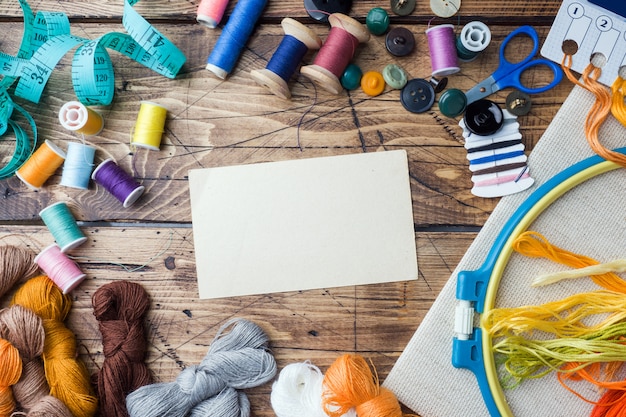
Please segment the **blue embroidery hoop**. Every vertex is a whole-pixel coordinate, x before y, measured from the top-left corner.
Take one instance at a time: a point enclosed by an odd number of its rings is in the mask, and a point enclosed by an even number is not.
[[[491,337],[480,328],[473,328],[473,319],[474,311],[481,314],[494,308],[497,291],[504,270],[513,251],[512,245],[519,235],[525,231],[535,219],[557,199],[578,185],[601,174],[617,169],[621,166],[596,155],[576,163],[557,174],[533,192],[512,215],[502,228],[481,267],[474,271],[460,271],[457,277],[456,297],[460,302],[457,312],[457,328],[461,319],[460,327],[470,328],[470,332],[458,334],[453,338],[452,363],[455,367],[468,369],[474,373],[486,406],[492,417],[514,417],[498,379],[494,356],[491,351],[492,343]],[[614,150],[626,155],[626,147]]]

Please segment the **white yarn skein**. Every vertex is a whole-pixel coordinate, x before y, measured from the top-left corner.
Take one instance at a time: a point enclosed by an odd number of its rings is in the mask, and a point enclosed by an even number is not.
[[[307,361],[300,363],[293,363],[286,366],[280,373],[278,378],[274,383],[272,387],[271,398],[271,405],[277,417],[328,417],[324,411],[322,405],[323,382],[324,376],[318,367]],[[343,417],[356,417],[356,413],[352,408],[348,413],[344,414]]]

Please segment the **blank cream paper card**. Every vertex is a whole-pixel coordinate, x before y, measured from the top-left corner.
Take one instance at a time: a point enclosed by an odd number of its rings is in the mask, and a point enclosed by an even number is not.
[[[406,151],[400,150],[193,170],[189,174],[193,229],[197,268],[199,296],[203,299],[398,281],[416,279],[418,274],[411,198]]]

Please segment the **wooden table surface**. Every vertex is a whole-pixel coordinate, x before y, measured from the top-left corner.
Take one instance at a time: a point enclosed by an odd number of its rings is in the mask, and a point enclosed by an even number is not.
[[[80,356],[93,374],[103,360],[101,341],[90,299],[97,287],[115,280],[130,280],[143,284],[153,301],[145,324],[149,346],[147,361],[158,381],[172,381],[184,367],[200,362],[218,328],[227,319],[241,316],[255,321],[267,331],[280,369],[291,362],[310,360],[324,370],[342,353],[355,352],[371,359],[383,381],[458,262],[499,200],[473,197],[466,153],[457,119],[443,117],[436,104],[430,112],[411,114],[400,105],[399,91],[388,88],[378,97],[368,97],[360,89],[335,95],[313,87],[303,76],[290,81],[291,101],[274,96],[250,78],[250,70],[264,68],[282,39],[281,18],[295,17],[325,39],[329,28],[308,18],[301,1],[270,1],[230,77],[222,81],[205,69],[206,58],[221,32],[196,24],[197,0],[142,0],[134,8],[182,50],[188,59],[176,79],[167,79],[117,53],[111,53],[115,71],[115,98],[110,106],[98,108],[105,118],[105,130],[87,141],[97,147],[98,158],[114,157],[125,169],[131,169],[130,135],[141,99],[159,102],[169,109],[161,151],[138,151],[133,162],[147,193],[133,206],[125,210],[110,194],[93,184],[88,191],[60,186],[60,169],[39,192],[31,191],[15,177],[0,181],[0,237],[2,243],[26,246],[37,252],[54,241],[37,213],[55,201],[67,201],[89,241],[74,252],[88,278],[71,294],[74,302],[68,325],[78,335]],[[188,178],[191,169],[387,150],[402,149],[408,152],[419,274],[417,281],[259,295],[212,300],[198,300]],[[459,13],[450,19],[434,18],[427,1],[419,1],[412,15],[401,17],[392,15],[389,2],[355,1],[350,15],[363,22],[369,9],[381,6],[391,13],[391,27],[406,26],[416,35],[416,50],[408,57],[396,58],[385,51],[384,36],[374,36],[357,51],[355,62],[364,70],[380,70],[389,63],[399,63],[412,78],[430,78],[431,68],[425,30],[429,23],[453,23],[457,28],[474,19],[488,24],[494,36],[491,45],[474,61],[461,64],[461,73],[449,76],[449,87],[466,90],[490,74],[498,64],[497,49],[506,35],[521,24],[534,24],[543,42],[561,3],[556,0],[463,0]],[[91,39],[110,31],[122,31],[123,0],[32,0],[32,10],[62,11],[70,17],[73,34]],[[62,145],[79,137],[60,127],[56,114],[65,102],[76,99],[71,86],[71,58],[68,54],[57,67],[38,105],[16,98],[35,118],[41,140],[50,139]],[[527,152],[533,148],[572,88],[565,80],[551,91],[534,96],[531,113],[519,119]],[[22,14],[17,0],[5,0],[0,6],[0,51],[15,55],[22,35]],[[270,383],[248,391],[255,416],[274,416],[269,400]],[[531,82],[544,83],[550,75],[538,70],[531,75]],[[12,137],[0,143],[3,158],[11,151]],[[526,52],[521,46],[506,51],[513,60]],[[503,105],[509,90],[504,90],[490,98]],[[134,272],[128,272],[118,265],[145,266]],[[305,63],[311,63],[313,54],[306,55]]]

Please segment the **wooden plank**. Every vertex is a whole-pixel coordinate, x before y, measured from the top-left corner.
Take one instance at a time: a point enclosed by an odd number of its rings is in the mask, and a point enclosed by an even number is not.
[[[271,340],[271,347],[280,368],[290,363],[309,360],[324,370],[342,353],[355,352],[370,358],[383,380],[446,282],[455,266],[475,237],[475,233],[417,233],[416,239],[420,277],[415,281],[302,291],[212,300],[198,300],[192,230],[188,227],[88,227],[82,228],[89,240],[73,253],[88,278],[72,293],[73,305],[67,325],[77,334],[80,354],[92,374],[103,361],[100,334],[92,311],[91,297],[95,290],[106,283],[118,280],[131,280],[139,283],[150,293],[151,305],[145,324],[149,346],[146,362],[158,381],[171,382],[184,367],[197,363],[204,357],[217,329],[225,321],[234,317],[243,317],[255,321],[266,330]],[[53,241],[46,228],[34,226],[0,226],[1,243],[33,248],[36,253]],[[250,391],[254,416],[274,416],[269,401],[270,383]],[[133,268],[144,266],[135,272],[128,272],[118,264]],[[2,301],[5,306],[10,298],[7,294]]]
[[[133,208],[125,209],[104,190],[92,184],[89,192],[60,186],[60,170],[39,193],[30,191],[16,177],[0,182],[0,195],[4,196],[0,211],[0,221],[38,222],[38,212],[52,202],[62,200],[71,202],[77,219],[87,221],[110,220],[165,222],[190,222],[191,214],[187,189],[187,177],[189,169],[406,148],[408,153],[416,228],[437,225],[482,226],[498,200],[472,196],[470,174],[457,119],[444,118],[435,106],[429,113],[417,114],[406,112],[399,100],[399,90],[388,89],[378,97],[368,97],[360,89],[335,96],[313,86],[303,75],[291,82],[293,99],[289,101],[278,98],[256,84],[248,74],[253,69],[264,68],[282,38],[282,32],[277,25],[261,25],[249,43],[232,74],[223,82],[204,69],[207,53],[216,40],[215,32],[208,33],[197,26],[160,25],[160,29],[186,53],[188,60],[177,79],[167,79],[116,53],[112,54],[116,75],[116,95],[112,105],[100,109],[105,119],[105,130],[98,136],[86,139],[98,149],[97,162],[111,156],[129,172],[134,167],[147,190],[146,194]],[[78,141],[80,137],[61,128],[56,117],[64,102],[75,99],[70,80],[70,57],[66,57],[56,69],[40,103],[23,105],[35,116],[42,139],[51,139],[64,147],[68,141]],[[391,62],[401,65],[411,77],[430,78],[431,70],[424,24],[411,27],[416,37],[416,51],[408,57],[396,58],[385,52],[384,37],[374,37],[357,51],[356,62],[364,71],[379,70]],[[168,107],[169,115],[160,152],[140,150],[131,156],[129,141],[141,100],[153,100]],[[535,97],[531,114],[519,119],[527,150],[531,150],[571,89],[571,83],[564,81],[556,88]],[[497,48],[509,31],[509,27],[493,26],[493,44],[473,62],[463,63],[461,73],[450,76],[449,86],[466,90],[490,74],[498,65]],[[89,39],[118,28],[114,25],[91,25],[79,23],[76,30]],[[7,33],[16,33],[21,26],[16,23],[2,23],[0,29]],[[547,83],[552,75],[537,71],[534,82]],[[0,144],[0,152],[9,153],[14,145],[10,138]],[[514,47],[509,49],[511,59],[520,58],[526,49]],[[509,89],[491,97],[503,106]],[[9,46],[17,48],[18,39],[6,39]],[[314,29],[324,38],[328,32],[319,26]],[[538,29],[542,38],[547,35],[547,27]],[[311,63],[312,53],[304,61]]]
[[[557,0],[509,0],[504,6],[501,1],[491,0],[480,2],[466,0],[461,3],[460,16],[463,21],[479,17],[487,22],[499,21],[505,7],[510,24],[518,24],[524,21],[536,24],[550,24],[557,12],[561,2]],[[101,21],[105,19],[120,20],[123,12],[124,2],[120,0],[88,0],[61,2],[54,0],[43,0],[36,2],[30,1],[33,11],[62,11],[75,20],[94,19]],[[143,0],[133,7],[148,20],[164,20],[190,22],[195,22],[199,1],[192,2],[180,0],[169,1],[165,0],[147,1]],[[262,18],[268,21],[275,21],[287,16],[309,20],[301,0],[295,1],[269,1]],[[408,17],[391,16],[397,21],[426,23],[434,17],[428,1],[418,1],[414,12]],[[364,18],[369,10],[374,7],[383,7],[391,13],[391,4],[387,2],[383,3],[372,0],[353,1],[350,15]],[[22,18],[22,13],[17,0],[4,2],[0,7],[0,16]],[[226,13],[228,17],[237,3],[231,0]],[[459,16],[455,16],[449,22],[456,23]]]

